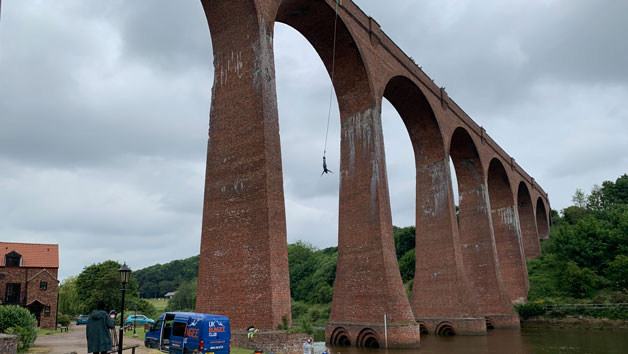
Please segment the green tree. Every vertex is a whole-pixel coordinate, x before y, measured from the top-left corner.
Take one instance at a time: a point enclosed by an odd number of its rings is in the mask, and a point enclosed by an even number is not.
[[[415,249],[416,230],[415,226],[411,226],[400,228],[393,225],[393,229],[396,251],[397,260],[403,256],[409,251]]]
[[[70,277],[63,280],[59,288],[59,312],[67,314],[71,316],[76,316],[82,313],[83,308],[82,303],[79,298],[76,286],[76,276]]]
[[[138,290],[142,298],[154,298],[161,297],[168,292],[175,291],[183,282],[190,281],[197,277],[198,269],[199,255],[184,259],[171,261],[165,264],[158,264],[134,271],[133,274],[138,282]]]
[[[612,285],[615,290],[628,290],[628,256],[621,254],[616,256],[614,260],[610,262],[607,271],[607,278],[611,281]]]
[[[80,273],[76,279],[76,290],[82,306],[82,313],[89,313],[96,308],[98,301],[104,301],[110,309],[121,310],[121,285],[118,274],[118,270],[121,266],[118,262],[109,260],[102,263],[94,264],[87,267]],[[138,297],[137,286],[137,280],[131,275],[129,282],[126,286],[126,298],[127,304],[134,304]]]
[[[579,268],[575,262],[572,261],[568,262],[562,277],[561,285],[569,295],[575,298],[583,298],[591,296],[594,290],[598,289],[603,283],[602,279],[589,268]]]
[[[197,278],[189,281],[183,282],[177,289],[174,295],[168,302],[167,311],[194,311],[196,303],[197,287]]]
[[[414,279],[415,271],[415,250],[411,249],[403,255],[399,261],[399,267],[402,279],[405,282],[409,281]]]
[[[542,256],[535,260],[528,260],[528,266],[530,285],[529,300],[540,299],[548,299],[552,301],[571,301],[567,296],[592,301],[593,297],[603,302],[612,294],[622,294],[627,285],[628,271],[628,175],[624,174],[615,181],[605,181],[600,185],[595,185],[588,196],[580,190],[575,193],[573,205],[561,210],[562,217],[554,211],[552,213],[553,225],[550,239],[542,241]]]
[[[572,201],[575,206],[582,208],[586,208],[587,204],[587,196],[581,189],[577,189],[575,193],[572,197]]]

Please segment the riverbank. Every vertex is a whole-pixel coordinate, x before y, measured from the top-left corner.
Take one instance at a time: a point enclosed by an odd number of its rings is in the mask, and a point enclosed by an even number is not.
[[[519,321],[522,328],[538,328],[543,327],[566,328],[600,329],[615,329],[628,330],[628,320],[618,320],[603,318],[584,316],[567,316],[562,318],[546,317],[537,317]]]

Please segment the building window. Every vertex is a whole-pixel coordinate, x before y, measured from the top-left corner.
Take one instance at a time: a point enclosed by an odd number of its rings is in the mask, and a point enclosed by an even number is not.
[[[20,292],[21,288],[21,284],[19,283],[7,283],[6,286],[5,301],[3,301],[7,304],[19,303]]]
[[[22,256],[18,253],[14,251],[11,252],[5,255],[5,266],[8,267],[19,267],[21,266]]]
[[[44,315],[46,316],[50,316],[50,306],[45,306],[44,311]]]
[[[45,290],[43,291],[47,290],[47,282],[41,281],[40,284],[40,290]]]

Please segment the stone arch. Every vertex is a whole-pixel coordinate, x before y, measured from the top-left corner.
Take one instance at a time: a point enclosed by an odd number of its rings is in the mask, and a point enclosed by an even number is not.
[[[439,124],[433,109],[421,89],[409,78],[402,76],[395,76],[390,79],[385,87],[383,95],[398,112],[408,132],[414,152],[416,176],[416,222],[415,273],[413,289],[410,302],[416,319],[429,318],[469,318],[476,317],[477,307],[474,301],[465,295],[470,291],[470,286],[466,277],[460,254],[459,244],[448,155]]]
[[[548,215],[543,198],[539,197],[536,203],[536,219],[538,234],[538,238],[545,239],[549,238],[549,226]]]
[[[484,185],[485,179],[481,160],[476,145],[471,136],[465,128],[459,127],[454,130],[450,142],[450,155],[457,173],[459,194],[476,189],[480,186]]]
[[[372,105],[373,95],[372,88],[367,73],[366,64],[363,60],[357,42],[339,14],[337,25],[335,56],[335,68],[333,85],[336,93],[342,117],[353,113],[357,107],[366,108]],[[290,26],[302,34],[310,43],[319,55],[331,77],[332,69],[334,23],[336,15],[334,10],[327,1],[304,0],[283,0],[277,10],[276,21],[283,23]]]
[[[428,327],[427,326],[424,322],[420,321],[418,322],[419,326],[420,334],[423,335],[428,335],[429,333]]]
[[[518,214],[515,205],[509,177],[502,163],[497,158],[493,158],[490,162],[487,175],[488,186],[493,226],[501,276],[511,301],[516,302],[524,302],[527,295],[527,271],[521,238],[521,234]]]
[[[506,294],[502,280],[493,231],[487,184],[481,159],[474,141],[469,133],[463,127],[459,127],[454,130],[450,141],[450,154],[457,176],[459,199],[459,231],[463,263],[479,308],[480,313],[485,316],[489,314],[500,316],[500,325],[506,327],[517,326],[518,319],[514,311],[510,300]]]
[[[540,254],[540,245],[538,236],[534,211],[534,206],[533,206],[529,190],[525,182],[521,181],[519,184],[517,194],[517,206],[521,230],[521,234],[523,242],[524,252],[526,259],[537,258]]]
[[[358,335],[356,343],[357,347],[372,348],[379,348],[380,346],[379,342],[380,342],[376,332],[370,328],[363,328]]]
[[[340,190],[337,270],[330,319],[326,327],[333,328],[338,324],[350,322],[359,327],[369,326],[379,320],[384,314],[389,315],[390,323],[403,327],[415,327],[412,313],[399,272],[394,251],[394,242],[389,201],[381,121],[381,102],[374,94],[370,74],[360,51],[358,38],[353,37],[351,25],[343,21],[346,11],[342,9],[338,12],[337,33],[335,43],[335,72],[333,83],[338,101],[341,119],[341,135]],[[275,19],[292,27],[302,34],[314,47],[330,74],[332,70],[334,38],[335,1],[303,0],[284,0],[279,3]],[[364,287],[365,282],[378,283],[382,286]],[[419,333],[416,327],[415,346],[419,341]],[[392,336],[388,344],[397,345]]]
[[[344,327],[338,327],[333,330],[329,340],[330,344],[336,346],[351,346],[351,341],[349,333]]]
[[[435,333],[436,334],[440,336],[453,336],[457,334],[455,329],[453,325],[450,323],[445,321],[440,323],[439,323],[436,328]]]
[[[403,76],[396,76],[391,78],[385,88],[383,95],[394,107],[397,111],[402,119],[408,131],[415,154],[416,167],[421,168],[440,161],[447,157],[442,136],[441,131],[433,110],[426,97],[413,81]]]
[[[485,318],[486,324],[486,326],[487,330],[491,330],[495,329],[495,324],[494,320],[488,317]]]

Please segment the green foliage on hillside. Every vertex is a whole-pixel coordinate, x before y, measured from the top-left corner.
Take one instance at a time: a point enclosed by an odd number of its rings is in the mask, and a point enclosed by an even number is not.
[[[528,298],[532,301],[541,300],[556,302],[613,302],[617,299],[623,299],[622,292],[628,291],[628,175],[624,174],[614,182],[606,181],[600,186],[596,185],[588,195],[578,189],[572,200],[574,204],[564,209],[559,213],[552,211],[553,225],[549,239],[542,241],[542,254],[539,258],[527,261],[531,288]]]
[[[396,255],[398,260],[400,259],[409,252],[415,250],[415,243],[416,235],[415,237],[416,230],[415,226],[410,226],[401,228],[393,225],[393,229],[396,251]]]
[[[182,283],[191,281],[197,277],[198,271],[199,255],[180,260],[175,260],[165,264],[158,264],[132,272],[138,283],[138,289],[139,293],[142,298],[158,298],[162,297],[167,293],[176,290]]]
[[[290,272],[290,281],[291,293],[293,300],[300,301],[311,304],[327,304],[331,302],[333,294],[333,285],[335,280],[337,260],[337,247],[326,248],[322,250],[318,250],[310,244],[302,241],[298,241],[294,244],[288,245],[288,253]]]
[[[194,311],[196,306],[197,284],[197,277],[189,281],[185,281],[179,285],[173,297],[168,300],[168,304],[165,311]]]

